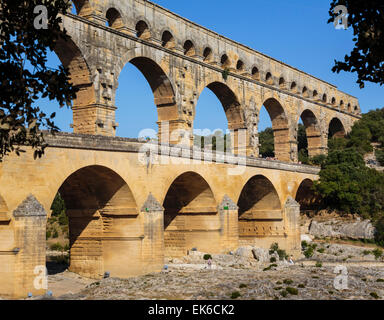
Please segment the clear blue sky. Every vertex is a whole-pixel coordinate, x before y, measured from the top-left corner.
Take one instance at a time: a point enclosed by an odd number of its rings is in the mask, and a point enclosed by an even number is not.
[[[372,109],[384,107],[384,88],[374,84],[367,83],[365,89],[360,89],[356,82],[356,75],[348,73],[334,74],[331,70],[335,59],[341,59],[353,49],[352,30],[335,30],[333,24],[327,24],[330,0],[318,0],[314,1],[300,0],[243,0],[239,1],[219,0],[197,0],[193,1],[167,0],[155,0],[158,4],[176,13],[232,39],[239,42],[333,84],[343,91],[357,97],[364,113]],[[118,108],[116,116],[119,127],[117,134],[123,137],[137,137],[141,130],[147,128],[156,128],[157,114],[150,88],[141,74],[134,66],[128,64],[120,76],[116,102]],[[205,89],[198,102],[195,128],[206,129],[227,128],[225,115],[219,101],[209,90]],[[56,123],[64,131],[71,131],[69,125],[72,121],[71,110],[62,110],[57,113]],[[263,129],[271,124],[269,118],[263,107],[259,129]],[[49,60],[52,67],[59,63],[57,57],[51,56]],[[56,107],[51,103],[44,103],[44,109],[51,110]]]

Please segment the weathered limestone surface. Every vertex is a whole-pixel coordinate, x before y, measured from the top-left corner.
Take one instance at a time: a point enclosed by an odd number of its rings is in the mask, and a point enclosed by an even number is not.
[[[69,220],[70,254],[70,270],[90,278],[101,279],[106,272],[115,277],[130,277],[161,270],[163,256],[182,257],[193,248],[214,254],[226,252],[248,245],[265,248],[276,242],[291,254],[297,255],[300,247],[299,206],[295,199],[301,184],[316,180],[319,169],[297,164],[297,129],[300,116],[307,130],[310,155],[326,154],[328,136],[343,136],[361,116],[357,99],[338,90],[332,85],[202,27],[148,1],[140,0],[79,0],[74,2],[78,15],[68,14],[63,17],[63,24],[72,40],[59,42],[55,50],[65,67],[69,67],[72,82],[81,90],[73,104],[73,134],[45,135],[49,146],[43,158],[34,160],[30,149],[19,157],[11,155],[0,164],[0,294],[21,297],[36,290],[33,283],[35,266],[45,265],[45,222],[54,198],[58,191],[65,200]],[[160,144],[144,144],[132,139],[114,138],[118,126],[115,101],[119,75],[127,63],[132,63],[142,72],[152,89],[158,113],[158,135]],[[227,152],[202,152],[193,147],[193,126],[198,98],[206,87],[214,92],[222,104],[231,132],[231,149]],[[269,161],[259,158],[258,126],[260,109],[264,104],[271,118],[275,140],[275,153],[279,161]]]
[[[197,104],[200,94],[206,87],[213,91],[222,103],[232,135],[234,152],[259,157],[258,125],[260,109],[264,104],[271,118],[275,137],[275,150],[277,158],[286,161],[297,161],[297,127],[300,116],[306,128],[310,155],[326,154],[328,134],[342,135],[349,131],[352,125],[360,116],[360,108],[357,99],[339,90],[332,85],[196,24],[148,1],[140,0],[117,1],[113,0],[83,0],[74,2],[78,15],[69,14],[63,18],[64,26],[72,38],[71,43],[61,43],[55,51],[71,72],[73,81],[81,90],[73,106],[73,127],[75,133],[81,133],[114,136],[119,122],[115,119],[115,101],[119,75],[127,63],[132,63],[144,74],[152,89],[158,112],[159,138],[164,141],[164,132],[179,130],[166,140],[187,144],[192,143],[192,133]],[[239,141],[238,137],[244,133],[245,140]],[[229,77],[222,76],[225,69]]]
[[[375,229],[370,220],[359,221],[353,222],[346,222],[334,220],[331,220],[326,222],[322,222],[312,221],[309,230],[309,234],[315,236],[322,238],[328,237],[337,238],[365,239],[374,239]]]

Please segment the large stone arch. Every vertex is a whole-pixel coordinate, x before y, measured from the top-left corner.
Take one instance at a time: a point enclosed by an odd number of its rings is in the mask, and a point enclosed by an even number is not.
[[[266,109],[270,117],[272,123],[272,127],[274,134],[274,143],[275,157],[279,160],[288,162],[292,160],[291,157],[291,134],[289,128],[289,119],[285,110],[282,104],[277,98],[273,97],[269,97],[264,99],[263,105]]]
[[[236,154],[241,153],[240,149],[246,149],[247,143],[247,136],[243,142],[238,130],[244,129],[245,131],[246,127],[243,112],[240,101],[239,96],[233,91],[229,85],[221,81],[213,80],[207,82],[199,89],[197,97],[197,101],[196,105],[201,94],[204,89],[207,88],[213,92],[220,102],[222,106],[227,119],[228,127],[231,133],[232,147],[232,151]],[[198,109],[196,106],[193,116],[195,119]]]
[[[154,102],[157,107],[159,131],[159,138],[161,137],[163,128],[169,128],[170,133],[179,128],[180,122],[179,104],[178,103],[179,99],[170,70],[165,70],[162,66],[162,64],[164,57],[154,53],[142,47],[134,50],[129,50],[126,55],[124,55],[116,65],[115,69],[115,73],[118,77],[127,63],[133,64],[144,76],[148,82],[152,90],[154,97]]]
[[[70,257],[70,270],[81,275],[92,278],[101,278],[107,270],[112,275],[123,277],[140,273],[139,266],[141,259],[141,255],[135,247],[140,245],[141,240],[139,239],[143,232],[135,199],[127,183],[114,171],[104,166],[92,165],[77,170],[65,179],[58,191],[65,202],[69,223]],[[123,241],[129,238],[137,238],[137,241]]]
[[[200,174],[190,171],[178,176],[172,183],[168,190],[163,203],[164,211],[164,230],[165,256],[172,257],[178,257],[186,255],[188,250],[196,248],[200,251],[210,252],[212,253],[220,251],[220,221],[217,207],[217,203],[212,190],[210,186],[207,182]]]
[[[276,189],[272,182],[266,177],[262,175],[256,175],[249,179],[244,186],[242,190],[237,203],[238,207],[239,227],[239,241],[241,245],[254,245],[264,247],[268,247],[275,237],[277,243],[279,237],[283,237],[286,232],[283,219],[283,210],[280,198]]]
[[[305,128],[307,138],[308,146],[308,153],[309,157],[311,157],[322,154],[324,153],[325,147],[322,142],[321,126],[318,118],[313,111],[309,109],[306,109],[301,112],[300,117],[302,121]]]

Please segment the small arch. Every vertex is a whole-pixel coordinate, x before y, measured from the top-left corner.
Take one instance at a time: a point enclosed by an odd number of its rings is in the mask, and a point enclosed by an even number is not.
[[[274,84],[273,77],[271,73],[269,72],[267,72],[266,75],[265,80],[267,84],[272,85]]]
[[[213,53],[211,48],[210,47],[206,47],[203,52],[204,61],[207,62],[211,62],[213,58]]]
[[[297,87],[296,81],[295,83],[294,81],[292,82],[290,87],[291,91],[295,92]]]
[[[121,15],[118,10],[114,9],[116,8],[111,8],[106,12],[107,24],[108,26],[115,29],[121,28],[123,25],[123,23]]]
[[[304,85],[302,92],[303,97],[309,97],[309,92],[307,87],[305,86]]]
[[[322,98],[322,102],[325,103],[327,103],[327,95],[325,94],[323,94]]]
[[[355,113],[359,113],[359,108],[356,104],[354,107],[354,111]]]
[[[228,58],[227,54],[223,54],[221,57],[221,58],[220,62],[222,67],[225,68],[229,67],[230,63],[229,56]]]
[[[322,150],[322,146],[321,133],[320,124],[317,118],[311,110],[307,109],[302,112],[300,117],[302,121],[305,128],[306,137],[308,150],[308,156],[312,157],[321,154]],[[298,141],[298,146],[301,142],[303,145],[303,142]]]
[[[342,100],[340,100],[340,109],[343,109],[344,107],[344,101]]]
[[[279,82],[279,86],[282,90],[283,89],[285,88],[285,79],[282,77],[280,77]]]
[[[318,92],[319,91],[315,90],[313,92],[313,97],[315,100],[318,96]]]
[[[260,75],[259,70],[255,65],[252,69],[251,74],[252,74],[252,78],[255,80],[260,80]]]
[[[151,37],[151,35],[150,30],[148,25],[145,21],[141,20],[136,24],[135,31],[136,29],[136,36],[141,39],[146,40],[150,39]]]
[[[285,111],[279,101],[274,98],[268,98],[263,104],[268,113],[272,123],[272,127],[274,139],[274,153],[276,158],[281,161],[291,161],[290,153],[289,130],[288,119],[286,115]]]
[[[174,49],[176,44],[173,35],[167,30],[163,32],[162,37],[162,46],[165,48],[170,49]]]
[[[352,108],[351,103],[348,103],[347,107],[347,111],[351,113],[352,112]]]
[[[187,56],[192,57],[190,56],[195,56],[196,54],[195,46],[191,40],[186,40],[183,47],[184,51],[184,54]]]
[[[233,91],[225,84],[220,82],[213,82],[206,86],[206,87],[212,91],[220,101],[222,105],[228,121],[228,128],[232,130],[237,129],[237,126],[241,125],[242,121],[241,111],[239,107],[240,105],[239,101],[237,97]]]
[[[237,71],[241,72],[245,70],[245,65],[243,61],[242,60],[238,60],[236,67]]]
[[[336,98],[334,97],[332,97],[331,102],[332,105],[335,105],[336,103]]]

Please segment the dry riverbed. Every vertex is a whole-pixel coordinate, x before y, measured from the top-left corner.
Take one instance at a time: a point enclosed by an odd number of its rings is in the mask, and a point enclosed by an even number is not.
[[[165,300],[169,299],[196,300],[219,300],[236,299],[253,300],[298,299],[330,300],[339,299],[384,299],[384,263],[381,258],[376,258],[367,248],[342,244],[317,243],[313,256],[309,259],[300,259],[292,265],[284,261],[270,262],[271,255],[265,250],[247,247],[226,255],[213,255],[213,264],[211,270],[203,258],[204,254],[199,252],[193,252],[188,256],[181,259],[169,259],[164,262],[168,268],[162,272],[128,279],[111,278],[100,280],[85,279],[57,266],[50,265],[49,288],[53,293],[53,299],[97,300],[104,299],[113,300],[146,299]],[[348,286],[343,290],[335,288],[335,278],[341,274],[335,274],[335,266],[346,266],[347,278],[338,283]],[[40,299],[43,297],[35,297],[31,299]]]

